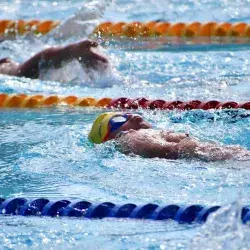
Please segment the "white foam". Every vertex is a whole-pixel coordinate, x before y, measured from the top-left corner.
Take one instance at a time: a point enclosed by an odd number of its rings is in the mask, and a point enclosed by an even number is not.
[[[115,68],[114,69],[110,63],[106,68],[101,64],[98,65],[97,69],[87,69],[80,64],[77,60],[72,60],[64,65],[64,66],[58,69],[51,68],[51,69],[45,71],[41,71],[39,77],[41,80],[48,81],[55,81],[59,82],[72,83],[89,86],[90,87],[96,87],[105,88],[110,87],[117,84],[123,84],[122,78],[118,72]]]
[[[92,33],[94,29],[100,22],[100,20],[104,13],[110,2],[109,0],[102,0],[98,1],[91,1],[91,2],[84,5],[75,13],[66,20],[63,22],[56,28],[51,32],[49,33],[49,37],[52,37],[56,39],[67,39],[73,37],[77,37],[86,38]]]
[[[243,225],[241,221],[241,213],[242,205],[238,201],[221,208],[210,216],[207,221],[200,229],[198,233],[194,238],[191,243],[189,249],[195,250],[202,249],[212,250],[227,249],[227,250],[234,249],[248,249],[250,237],[249,236],[250,231],[249,227]]]

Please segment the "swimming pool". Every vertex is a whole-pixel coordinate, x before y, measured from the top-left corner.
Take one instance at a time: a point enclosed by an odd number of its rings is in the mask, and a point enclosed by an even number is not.
[[[24,197],[35,198],[46,197],[50,199],[79,198],[95,202],[110,201],[117,203],[133,202],[140,205],[149,202],[160,204],[185,204],[224,205],[228,206],[220,213],[215,215],[203,226],[178,224],[173,221],[140,221],[125,219],[112,219],[94,220],[1,216],[0,243],[3,249],[30,248],[43,249],[59,247],[65,249],[98,248],[109,249],[119,248],[186,249],[218,248],[231,249],[247,248],[249,244],[249,228],[240,224],[234,214],[240,204],[249,205],[249,162],[238,162],[234,161],[211,163],[183,160],[174,161],[126,156],[115,150],[114,145],[110,143],[93,147],[86,138],[93,120],[102,110],[64,107],[45,109],[0,109],[0,160],[1,174],[0,189],[1,197]],[[150,51],[149,52],[122,50],[109,46],[106,52],[110,57],[114,68],[105,79],[98,79],[89,86],[88,78],[76,83],[72,81],[64,84],[57,81],[44,81],[4,76],[0,75],[0,93],[51,94],[102,97],[118,97],[122,96],[133,97],[145,96],[152,99],[177,100],[189,100],[194,99],[207,100],[216,99],[224,101],[233,100],[241,102],[249,101],[249,49],[241,45],[235,49],[218,50],[211,45],[198,51],[180,50],[160,52]],[[248,22],[250,17],[248,1],[236,1],[229,3],[225,1],[166,1],[160,6],[152,2],[120,0],[110,6],[102,20],[147,20],[167,18],[172,21],[241,21]],[[158,128],[171,129],[182,132],[187,132],[203,140],[210,140],[228,144],[239,144],[250,149],[249,111],[239,110],[238,113],[247,116],[240,120],[224,111],[175,111],[163,112],[139,110],[141,114]],[[83,2],[82,1],[37,1],[32,4],[28,1],[3,1],[0,5],[1,10],[0,19],[9,18],[33,18],[36,13],[37,18],[62,19],[73,13]],[[32,42],[25,40],[0,42],[1,56],[9,56],[19,61],[46,46],[41,39]],[[49,44],[57,43],[50,39]]]

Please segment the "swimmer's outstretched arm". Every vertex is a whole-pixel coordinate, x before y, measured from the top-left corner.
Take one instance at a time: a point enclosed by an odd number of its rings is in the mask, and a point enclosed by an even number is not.
[[[87,67],[91,67],[95,68],[99,62],[104,63],[108,63],[108,60],[102,56],[95,53],[91,51],[92,46],[97,48],[98,44],[89,40],[86,40],[75,43],[70,44],[66,46],[58,47],[52,47],[44,50],[38,53],[29,59],[25,62],[19,65],[19,67],[17,75],[26,77],[31,78],[38,78],[40,70],[44,70],[51,68],[58,68],[62,66],[66,62],[75,59],[82,63]]]

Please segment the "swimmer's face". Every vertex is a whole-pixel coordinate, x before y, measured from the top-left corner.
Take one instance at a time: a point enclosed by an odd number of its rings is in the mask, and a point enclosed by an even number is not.
[[[108,138],[109,140],[115,138],[115,137],[118,133],[123,131],[127,131],[131,129],[136,130],[143,129],[147,129],[152,128],[152,125],[145,121],[140,115],[136,114],[129,114],[129,113],[125,115],[127,115],[128,119],[121,127],[111,133],[110,134]]]

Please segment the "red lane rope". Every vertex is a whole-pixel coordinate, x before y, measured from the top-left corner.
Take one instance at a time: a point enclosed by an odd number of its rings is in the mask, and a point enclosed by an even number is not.
[[[0,93],[0,108],[32,108],[47,107],[64,105],[72,106],[89,107],[93,107],[113,109],[148,109],[152,110],[156,109],[161,110],[171,110],[176,109],[181,110],[204,109],[202,110],[215,109],[235,109],[240,108],[250,110],[250,101],[248,102],[240,103],[233,101],[222,102],[217,100],[204,101],[198,100],[183,101],[177,100],[171,101],[167,101],[160,99],[152,100],[142,97],[133,99],[125,97],[115,98],[110,98],[106,97],[104,98],[98,99],[91,97],[64,96],[50,95],[52,96],[36,95],[16,94],[12,94]]]

